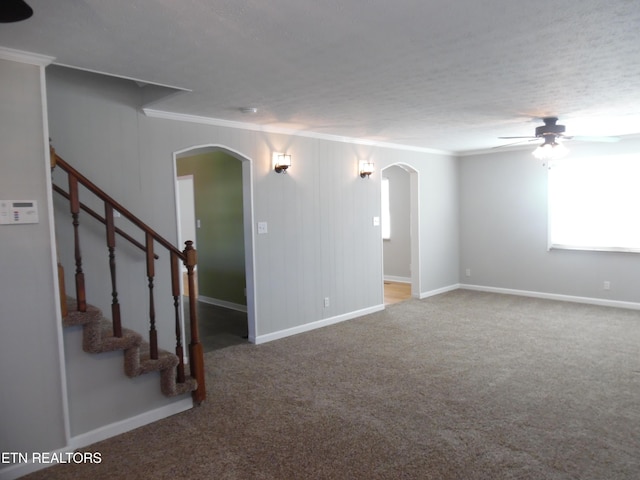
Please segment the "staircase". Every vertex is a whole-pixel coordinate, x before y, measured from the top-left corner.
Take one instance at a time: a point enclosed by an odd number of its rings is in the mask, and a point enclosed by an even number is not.
[[[123,328],[121,337],[114,337],[111,320],[104,318],[101,310],[89,304],[85,312],[78,311],[76,300],[68,296],[66,300],[67,314],[63,319],[63,327],[83,325],[83,351],[94,354],[122,350],[124,354],[124,373],[131,378],[154,371],[160,372],[161,380],[161,391],[165,396],[172,397],[192,392],[197,390],[197,381],[193,378],[187,378],[181,383],[177,382],[176,369],[181,360],[173,353],[159,349],[157,359],[152,359],[150,355],[150,344],[143,340],[143,336],[132,330]]]
[[[124,374],[132,378],[151,372],[160,372],[160,390],[165,396],[172,397],[190,393],[196,406],[206,399],[204,376],[204,360],[202,346],[199,341],[196,301],[195,295],[189,295],[189,324],[190,328],[189,357],[189,377],[185,373],[185,368],[180,315],[180,260],[186,266],[189,292],[195,291],[194,269],[196,264],[196,253],[191,241],[186,242],[186,250],[180,251],[58,156],[51,146],[52,169],[58,167],[67,173],[68,191],[54,184],[53,190],[68,200],[72,219],[75,266],[75,299],[65,294],[63,268],[59,264],[63,326],[82,326],[83,351],[94,354],[117,351],[123,351]],[[149,318],[148,338],[122,325],[116,270],[116,235],[143,252],[146,259],[146,282],[148,290]],[[111,319],[106,318],[100,309],[87,303],[84,274],[82,266],[80,216],[81,211],[104,224],[106,231],[106,247],[108,254],[108,269],[111,280],[111,291],[107,293],[111,298]],[[154,250],[158,247],[168,254],[171,270],[171,294],[173,301],[174,328],[176,340],[175,353],[158,348],[157,329],[167,327],[156,323],[154,282],[155,278],[155,261],[161,258]],[[115,210],[144,234],[144,243],[136,241],[132,236],[116,227],[114,222]],[[104,217],[81,202],[79,185],[103,202],[105,210]]]

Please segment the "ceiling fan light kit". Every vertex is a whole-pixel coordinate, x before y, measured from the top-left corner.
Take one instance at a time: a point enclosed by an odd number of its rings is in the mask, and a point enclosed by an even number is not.
[[[564,133],[566,129],[564,125],[557,125],[558,117],[547,117],[543,119],[544,125],[536,128],[535,133],[537,138],[544,138],[544,142],[535,149],[532,153],[534,157],[540,160],[556,160],[566,156],[569,152],[567,148],[561,143],[557,141],[559,138],[564,137]]]
[[[569,150],[561,143],[553,141],[549,142],[545,140],[543,144],[537,147],[532,153],[534,157],[540,160],[556,160],[562,158],[568,154]]]

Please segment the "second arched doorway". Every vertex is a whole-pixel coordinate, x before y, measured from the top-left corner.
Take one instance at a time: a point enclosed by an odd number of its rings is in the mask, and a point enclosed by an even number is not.
[[[383,168],[381,172],[382,204],[382,215],[383,227],[383,280],[385,284],[385,304],[394,303],[411,297],[420,298],[419,226],[419,185],[418,170],[406,164],[396,163]]]

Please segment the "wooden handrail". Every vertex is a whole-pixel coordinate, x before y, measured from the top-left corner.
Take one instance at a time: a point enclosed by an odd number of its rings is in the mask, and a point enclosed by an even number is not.
[[[71,176],[75,177],[77,181],[99,198],[105,202],[110,204],[113,208],[144,232],[151,235],[155,241],[171,252],[177,254],[181,260],[185,260],[183,252],[178,249],[170,242],[156,232],[127,209],[111,197],[104,192],[92,182],[62,159],[53,151],[53,155],[55,155],[55,164],[65,171]]]
[[[142,251],[145,251],[145,247],[139,242],[116,226],[115,228],[115,232]],[[91,208],[80,202],[80,208],[94,218],[99,221],[104,225],[107,225],[105,218],[101,216]],[[60,187],[54,184],[52,189],[61,195],[68,200],[70,199],[70,195],[66,191]],[[160,258],[156,253],[154,257],[156,260]]]
[[[50,151],[52,168],[58,166],[67,173],[69,185],[68,193],[63,189],[55,185],[52,189],[69,200],[73,220],[76,293],[79,311],[86,311],[86,296],[80,244],[79,223],[79,212],[83,210],[106,226],[106,243],[108,252],[112,291],[112,319],[114,336],[122,336],[122,329],[120,317],[120,307],[116,282],[116,233],[146,253],[146,272],[149,294],[149,342],[151,359],[158,359],[157,329],[154,295],[155,261],[160,258],[154,251],[155,242],[168,250],[171,269],[171,290],[175,313],[176,355],[179,360],[176,375],[178,383],[184,383],[184,364],[181,329],[179,318],[180,292],[179,285],[180,281],[178,263],[180,259],[187,269],[187,278],[189,287],[190,315],[190,328],[191,336],[189,345],[190,361],[189,365],[191,377],[197,381],[197,388],[191,393],[195,404],[201,403],[206,396],[203,349],[199,339],[195,294],[195,281],[194,270],[197,259],[196,252],[191,241],[185,242],[186,248],[181,251],[164,238],[57,155],[51,146]],[[145,241],[144,245],[114,225],[114,210],[118,212],[145,233]],[[80,184],[104,202],[105,217],[101,216],[90,208],[80,202]]]

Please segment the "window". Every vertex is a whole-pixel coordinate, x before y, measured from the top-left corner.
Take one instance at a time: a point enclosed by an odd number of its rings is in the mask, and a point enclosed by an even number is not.
[[[389,178],[381,178],[381,224],[382,238],[388,240],[390,239],[391,230],[390,225],[390,211],[389,188]]]
[[[557,248],[608,251],[640,252],[640,189],[638,185],[640,178],[640,155],[621,155],[617,156],[566,159],[555,162],[550,166],[548,180],[549,238],[549,248]]]

